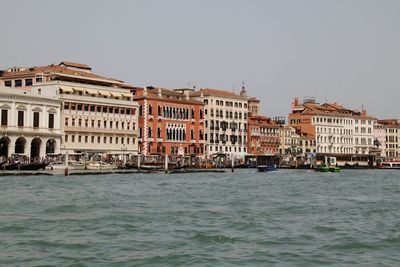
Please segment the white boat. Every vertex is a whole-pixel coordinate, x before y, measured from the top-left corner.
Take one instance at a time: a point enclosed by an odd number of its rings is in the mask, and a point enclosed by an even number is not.
[[[379,169],[400,169],[400,160],[389,160],[381,162],[378,166]]]

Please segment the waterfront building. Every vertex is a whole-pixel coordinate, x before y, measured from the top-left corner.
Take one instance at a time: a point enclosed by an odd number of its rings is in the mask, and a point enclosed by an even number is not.
[[[335,154],[339,155],[348,154],[359,154],[368,155],[373,145],[374,135],[373,130],[376,119],[367,115],[366,111],[361,112],[348,109],[336,103],[329,103],[319,104],[315,102],[315,99],[306,99],[302,104],[297,97],[292,104],[292,111],[289,115],[289,125],[295,128],[299,132],[304,133],[313,138],[316,142],[316,152],[322,154]]]
[[[262,154],[271,155],[275,155],[279,153],[280,135],[280,125],[265,116],[252,116],[248,118],[248,146],[247,150],[249,154],[258,155]]]
[[[140,153],[146,156],[153,155],[165,155],[199,157],[203,157],[204,153],[204,117],[203,102],[190,98],[189,93],[190,89],[183,89],[171,90],[149,86],[142,88],[134,88],[131,90],[134,95],[134,99],[139,103],[139,147]]]
[[[59,99],[62,110],[57,119],[61,121],[62,138],[60,148],[61,153],[88,153],[104,156],[129,155],[138,154],[138,142],[137,138],[138,128],[138,104],[134,100],[129,86],[122,81],[94,74],[88,65],[63,61],[61,64],[27,68],[12,68],[1,72],[0,77],[2,82],[5,86],[28,91],[46,98]]]
[[[247,153],[247,133],[248,99],[244,92],[240,95],[228,91],[213,89],[199,89],[201,90],[191,92],[190,97],[198,100],[204,103],[204,126],[205,132],[204,136],[206,148],[205,152],[207,157],[220,156],[226,156],[233,157],[238,160],[242,160]]]
[[[0,108],[1,112],[0,139],[0,157],[6,158],[14,154],[21,154],[26,156],[30,159],[38,160],[50,153],[59,153],[62,134],[60,124],[60,99],[53,97],[47,97],[27,91],[4,87],[0,86]]]
[[[384,120],[379,120],[378,123],[385,126],[386,130],[386,135],[385,142],[386,140],[385,149],[386,157],[389,159],[396,159],[400,158],[400,121],[395,119],[386,119]]]

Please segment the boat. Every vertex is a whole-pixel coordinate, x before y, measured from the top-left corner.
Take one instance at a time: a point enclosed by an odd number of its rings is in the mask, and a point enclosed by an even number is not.
[[[256,163],[258,171],[259,172],[264,172],[277,171],[278,169],[279,158],[277,156],[273,155],[257,155],[256,158]]]
[[[321,172],[329,172],[330,170],[330,169],[327,165],[323,164],[321,165],[317,165],[314,169],[316,170],[314,171]]]
[[[400,160],[386,160],[388,161],[384,161],[379,164],[378,164],[377,168],[380,169],[400,169]]]
[[[86,164],[86,169],[89,170],[105,170],[118,169],[118,166],[114,164],[110,164],[103,162],[91,162]]]
[[[32,162],[34,163],[23,164],[19,164],[16,168],[16,170],[38,170],[45,169],[49,164],[49,162]]]
[[[15,170],[19,169],[17,168],[20,163],[19,161],[15,161],[17,162],[10,163],[2,166],[1,169],[4,170]]]
[[[324,161],[324,163],[315,167],[314,170],[318,172],[340,172],[340,167],[337,166],[336,158],[334,157],[329,157],[325,156]]]
[[[257,166],[258,172],[266,172],[277,171],[278,169],[276,165],[275,164],[273,165],[263,165]]]

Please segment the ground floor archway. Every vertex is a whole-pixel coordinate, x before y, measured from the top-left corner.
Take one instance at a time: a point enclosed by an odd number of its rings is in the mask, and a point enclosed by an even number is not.
[[[31,147],[30,156],[32,159],[39,158],[40,158],[40,149],[42,142],[40,138],[34,138],[31,143]]]
[[[10,140],[8,137],[3,137],[1,138],[0,139],[0,157],[8,157],[9,148]]]
[[[15,145],[15,153],[21,154],[25,154],[26,140],[25,138],[21,137],[20,137],[16,140]]]
[[[49,139],[46,143],[46,154],[51,154],[55,153],[56,143],[57,142],[53,139]]]

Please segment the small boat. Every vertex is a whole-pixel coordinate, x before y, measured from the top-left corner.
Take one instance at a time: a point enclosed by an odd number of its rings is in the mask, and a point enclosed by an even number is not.
[[[38,170],[45,169],[49,164],[49,162],[32,162],[34,163],[25,164],[21,164],[17,166],[16,170]]]
[[[8,164],[5,165],[1,167],[4,170],[17,170],[19,165],[21,164],[19,163],[21,162],[17,161],[16,162]]]
[[[273,165],[263,165],[257,166],[258,172],[266,172],[277,171],[278,169],[276,165],[275,164]]]
[[[319,165],[315,167],[315,171],[320,172],[329,172],[330,170],[330,168],[324,164],[323,165]]]
[[[324,162],[323,164],[319,165],[317,165],[314,169],[319,172],[340,172],[340,168],[336,165],[336,158],[334,157],[325,157]]]
[[[400,169],[400,160],[386,160],[388,161],[384,161],[379,164],[378,164],[377,168],[380,169]]]
[[[329,171],[332,172],[340,172],[341,169],[337,166],[331,166],[330,168],[329,166]]]

